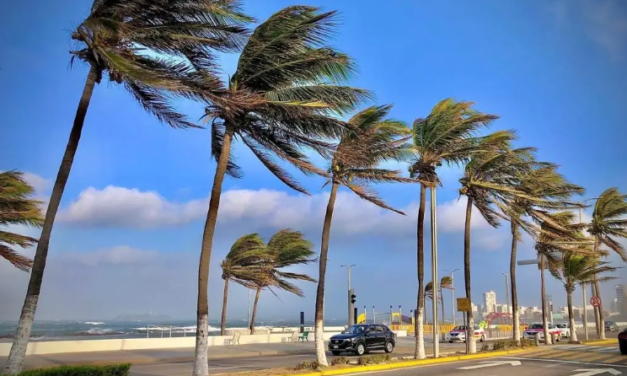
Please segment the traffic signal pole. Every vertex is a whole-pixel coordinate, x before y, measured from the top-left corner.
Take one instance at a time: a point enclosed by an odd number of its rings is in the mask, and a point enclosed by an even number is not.
[[[356,301],[356,295],[355,295],[351,285],[351,275],[352,267],[357,265],[352,264],[350,265],[341,265],[341,267],[347,267],[348,285],[347,293],[348,292],[347,300],[348,318],[347,322],[348,326],[353,325],[356,319],[354,311],[354,304]]]

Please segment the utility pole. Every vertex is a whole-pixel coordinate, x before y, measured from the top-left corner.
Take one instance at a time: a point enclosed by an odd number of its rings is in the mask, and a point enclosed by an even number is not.
[[[587,321],[587,303],[585,287],[585,283],[581,285],[582,289],[583,299],[583,318],[584,332],[585,340],[589,339],[588,325]],[[579,209],[579,223],[582,224],[583,220],[582,215],[583,209],[581,206]],[[598,198],[590,198],[585,200],[580,203],[583,207],[587,201],[592,200],[597,200]],[[599,325],[597,322],[597,329]],[[572,327],[571,330],[575,330]],[[594,292],[593,295],[594,297]]]
[[[505,283],[506,301],[506,313],[510,313],[509,304],[510,304],[509,297],[509,290],[508,279],[509,275],[503,272],[501,273],[504,275]]]
[[[347,296],[348,319],[348,324],[349,326],[353,324],[355,320],[354,316],[354,304],[353,300],[354,292],[351,285],[351,274],[352,268],[357,265],[352,264],[350,265],[341,265],[341,267],[347,268],[348,283]]]
[[[452,321],[453,327],[457,326],[456,325],[456,306],[454,280],[454,272],[461,270],[458,268],[456,269],[455,269],[450,272],[451,278],[451,301]],[[445,272],[447,271],[446,269]]]

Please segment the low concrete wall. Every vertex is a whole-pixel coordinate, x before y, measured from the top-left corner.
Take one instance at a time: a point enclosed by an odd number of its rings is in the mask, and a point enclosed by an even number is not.
[[[35,341],[29,343],[27,349],[27,355],[40,355],[47,354],[110,351],[187,348],[193,348],[195,345],[195,337],[192,336],[188,337],[162,338],[105,339],[101,340],[46,341],[39,342]],[[246,335],[241,335],[239,342],[241,345],[250,344],[289,343],[292,338],[292,333],[281,333]],[[209,346],[221,346],[228,345],[233,336],[208,336]],[[8,356],[11,346],[11,342],[0,343],[0,356]],[[340,333],[340,331],[333,332],[325,332],[323,337],[326,341],[333,335]],[[309,335],[309,341],[313,341],[314,336],[312,331]]]

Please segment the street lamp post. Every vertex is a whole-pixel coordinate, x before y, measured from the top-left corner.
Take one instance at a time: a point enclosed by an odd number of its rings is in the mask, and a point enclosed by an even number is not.
[[[432,302],[433,322],[433,358],[439,358],[439,337],[438,314],[437,293],[439,289],[438,271],[437,238],[436,191],[436,185],[430,188],[431,194],[431,203],[430,213],[431,227],[431,239],[432,283],[434,298]]]
[[[456,312],[455,297],[454,276],[454,272],[461,270],[458,268],[456,269],[455,269],[450,272],[451,278],[451,298],[452,306],[451,304],[452,316],[452,322],[454,328],[456,325]],[[445,272],[447,271],[446,269]]]
[[[355,320],[354,315],[354,309],[352,301],[353,289],[352,291],[351,280],[351,274],[352,268],[356,266],[355,264],[350,264],[352,265],[341,265],[341,267],[343,267],[347,268],[348,284],[347,296],[348,304],[348,326],[352,325],[353,324]]]
[[[583,306],[583,318],[584,332],[585,340],[589,339],[588,325],[587,314],[587,304],[585,288],[586,288],[585,284],[582,284]],[[581,204],[582,207],[579,208],[579,223],[582,224],[583,222],[582,214],[583,214],[583,207],[587,201],[593,200],[597,200],[598,197],[594,198],[590,198],[582,201]],[[572,327],[571,330],[575,330]],[[597,325],[598,328],[598,322]]]
[[[510,276],[506,273],[502,272],[503,276],[504,274],[505,283],[506,301],[506,313],[510,314],[509,303],[509,293],[508,276]]]

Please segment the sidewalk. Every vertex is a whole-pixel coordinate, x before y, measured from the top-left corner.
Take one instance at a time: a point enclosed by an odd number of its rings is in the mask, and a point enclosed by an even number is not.
[[[191,362],[194,357],[194,348],[179,349],[130,350],[124,351],[94,352],[39,355],[30,355],[26,357],[24,369],[43,368],[64,365],[94,365],[118,363],[144,364],[175,363]],[[246,358],[259,356],[304,355],[315,354],[314,341],[299,343],[254,344],[231,346],[221,346],[209,347],[209,359]],[[393,355],[400,356],[410,356],[414,353],[413,337],[400,338]],[[461,346],[457,345],[441,344],[441,353],[449,353],[461,350]],[[6,357],[0,357],[0,369],[6,363]],[[431,347],[427,346],[426,351],[430,353]]]

